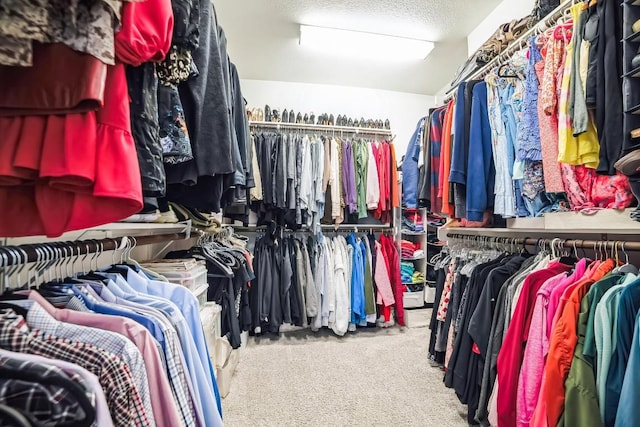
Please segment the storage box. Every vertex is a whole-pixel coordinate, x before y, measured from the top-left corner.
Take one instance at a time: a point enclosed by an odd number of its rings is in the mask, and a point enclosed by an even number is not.
[[[216,378],[219,391],[221,397],[226,397],[230,391],[232,379],[239,361],[239,354],[238,350],[233,350],[226,338],[223,337],[216,340],[215,356],[216,366],[215,364]]]
[[[209,285],[205,283],[205,284],[192,291],[193,295],[194,294],[198,300],[200,307],[200,309],[204,308],[205,305],[207,301],[207,293]]]
[[[200,312],[201,321],[203,326],[206,341],[209,353],[209,356],[214,367],[216,366],[215,352],[217,339],[221,337],[221,313],[222,309],[221,306],[213,302],[206,302]]]
[[[166,277],[170,282],[184,286],[193,291],[207,284],[207,268],[203,265],[199,265],[189,270],[180,272],[176,271],[171,272],[167,272],[157,271]]]
[[[414,292],[404,292],[403,296],[404,308],[415,308],[420,307],[420,308],[424,306],[424,288],[422,291]]]

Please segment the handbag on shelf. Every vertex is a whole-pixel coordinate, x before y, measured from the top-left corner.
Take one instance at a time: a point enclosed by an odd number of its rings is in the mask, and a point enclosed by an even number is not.
[[[530,19],[528,24],[529,28],[531,28],[543,19],[550,13],[560,5],[560,0],[536,0],[533,10],[530,16]]]
[[[528,24],[532,16],[527,16],[523,18],[513,20],[498,27],[496,31],[457,71],[456,75],[450,87],[455,87],[468,76],[481,68],[500,54],[515,40],[519,38],[528,28]]]

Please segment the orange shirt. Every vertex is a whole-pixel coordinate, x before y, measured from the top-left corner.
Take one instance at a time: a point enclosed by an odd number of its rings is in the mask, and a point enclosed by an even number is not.
[[[611,258],[601,264],[590,277],[586,276],[574,285],[562,297],[566,299],[566,303],[552,331],[548,355],[543,376],[543,398],[546,409],[547,426],[556,426],[564,410],[565,390],[565,382],[571,366],[577,342],[577,321],[581,302],[593,283],[600,280],[607,274],[613,270],[615,263]]]

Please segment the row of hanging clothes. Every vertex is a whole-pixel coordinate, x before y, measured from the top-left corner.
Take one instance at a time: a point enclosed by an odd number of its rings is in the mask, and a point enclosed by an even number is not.
[[[65,13],[52,13],[66,8],[60,0],[44,0],[36,2],[11,1],[7,7],[0,9],[0,96],[0,131],[5,137],[0,149],[0,204],[5,209],[0,221],[0,236],[15,237],[34,235],[60,236],[65,231],[87,228],[133,217],[138,221],[178,222],[168,201],[206,212],[218,212],[222,206],[247,203],[246,190],[253,186],[248,125],[238,73],[227,52],[227,40],[211,1],[157,0],[138,1],[114,0],[75,4]]]
[[[221,336],[226,338],[233,349],[238,349],[242,345],[241,332],[249,331],[251,326],[251,313],[249,307],[249,290],[255,277],[253,256],[248,248],[248,237],[235,234],[233,227],[225,227],[215,233],[208,233],[199,239],[196,245],[188,250],[169,252],[166,257],[170,259],[196,259],[204,262],[206,267],[208,288],[206,300],[212,301],[221,306]]]
[[[170,282],[158,273],[143,267],[129,258],[132,246],[110,256],[113,264],[100,269],[99,260],[102,250],[91,240],[86,246],[96,247],[96,252],[86,265],[86,255],[80,260],[80,242],[33,245],[38,259],[25,269],[25,264],[2,268],[5,291],[0,297],[0,425],[38,426],[223,426],[221,402],[209,350],[215,339],[202,326],[199,301],[189,288]],[[4,247],[0,249],[3,260],[26,260],[26,252],[19,247]],[[20,424],[5,424],[10,419],[20,420]],[[11,413],[5,417],[7,405]]]
[[[579,254],[576,242],[565,245],[559,239],[540,245],[534,255],[504,238],[502,244],[453,239],[436,261],[437,281],[429,350],[431,360],[445,369],[444,385],[454,389],[460,401],[468,406],[468,421],[471,425],[530,426],[555,425],[578,426],[607,426],[634,425],[640,422],[640,413],[635,402],[640,392],[636,366],[640,341],[637,330],[640,301],[637,289],[640,284],[637,267],[629,263],[623,242],[594,242],[594,260]]]
[[[255,161],[254,165],[256,185],[250,192],[252,204],[258,215],[258,226],[274,221],[295,230],[303,227],[318,231],[321,224],[356,224],[366,219],[373,223],[390,223],[393,207],[399,206],[399,194],[397,188],[397,175],[394,143],[377,137],[357,136],[350,138],[335,135],[312,133],[301,130],[289,130],[271,131],[256,129],[252,135],[254,145]]]
[[[327,327],[340,337],[360,327],[388,327],[396,324],[405,325],[403,301],[403,287],[401,279],[399,255],[393,236],[383,233],[376,237],[373,233],[337,232],[331,235],[284,232],[280,227],[271,227],[265,235],[256,240],[254,251],[255,277],[252,282],[248,297],[251,316],[251,334],[259,335],[268,333],[277,334],[283,324],[310,328],[314,332]]]
[[[598,209],[623,209],[635,202],[628,179],[614,168],[614,164],[624,154],[623,146],[629,138],[622,135],[622,90],[615,84],[622,72],[610,68],[610,59],[621,53],[607,41],[611,36],[602,29],[606,4],[580,1],[569,8],[558,24],[530,38],[525,47],[493,69],[481,80],[461,82],[454,97],[446,105],[436,109],[420,124],[422,131],[415,134],[404,160],[415,159],[406,166],[416,178],[406,183],[405,193],[418,194],[410,202],[430,207],[431,211],[460,219],[463,226],[487,226],[495,218],[538,217],[546,213],[571,210],[588,212]],[[420,165],[422,172],[418,181],[417,169]]]

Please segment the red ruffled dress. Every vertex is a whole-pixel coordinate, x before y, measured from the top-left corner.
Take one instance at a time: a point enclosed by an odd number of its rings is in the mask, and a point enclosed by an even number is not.
[[[60,81],[41,90],[42,98],[32,97],[15,106],[16,113],[11,117],[11,105],[4,104],[0,96],[0,208],[0,237],[15,237],[33,235],[58,236],[67,231],[96,226],[123,219],[140,211],[143,206],[140,173],[135,145],[131,132],[128,90],[124,63],[137,66],[144,62],[162,60],[170,48],[173,25],[173,17],[170,0],[146,0],[148,1],[123,4],[121,31],[116,36],[116,54],[119,61],[115,66],[95,65],[87,68],[90,72],[80,82]],[[51,49],[61,52],[70,49],[60,45],[40,45],[33,53],[47,59],[39,62],[34,56],[34,67],[43,67],[40,71],[46,74],[47,69],[56,70],[55,66],[47,65],[51,58],[61,59],[46,53]],[[57,115],[49,114],[57,108],[63,111],[73,111],[77,98],[68,94],[77,94],[77,85],[86,88],[83,94],[101,106],[98,110],[86,111],[86,104],[75,105],[77,112]],[[95,58],[80,53],[66,52],[82,63],[95,62]],[[4,73],[0,70],[0,93],[4,85],[17,84],[1,79]],[[33,109],[32,115],[23,115],[26,104]],[[106,67],[106,72],[100,73],[101,66]]]

